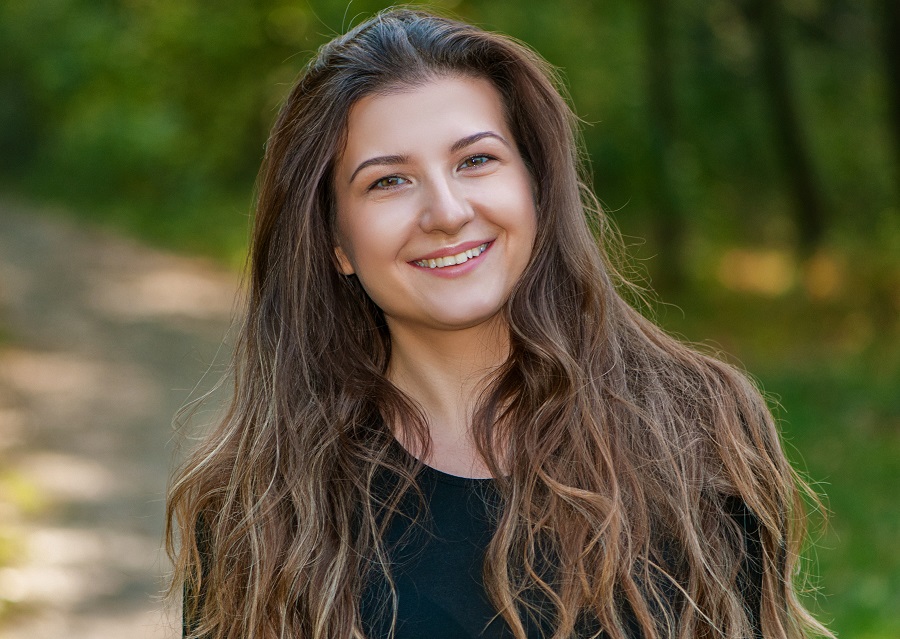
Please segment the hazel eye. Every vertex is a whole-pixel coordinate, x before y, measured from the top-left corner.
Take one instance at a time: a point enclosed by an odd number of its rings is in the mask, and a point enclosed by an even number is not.
[[[493,159],[491,156],[485,155],[475,155],[466,159],[461,163],[460,168],[476,168],[482,166],[486,164]]]
[[[370,189],[392,189],[406,184],[409,181],[399,176],[388,176],[379,179],[371,185]]]

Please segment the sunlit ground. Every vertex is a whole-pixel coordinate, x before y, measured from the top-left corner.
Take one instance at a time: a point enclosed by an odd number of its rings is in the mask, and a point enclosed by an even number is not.
[[[218,355],[234,299],[235,278],[203,263],[155,252],[108,235],[82,231],[65,222],[0,210],[0,520],[0,633],[5,638],[167,638],[180,636],[178,610],[159,601],[169,564],[161,550],[165,488],[174,450],[173,416],[213,360],[218,368],[209,374],[210,384],[225,360],[225,346]]]

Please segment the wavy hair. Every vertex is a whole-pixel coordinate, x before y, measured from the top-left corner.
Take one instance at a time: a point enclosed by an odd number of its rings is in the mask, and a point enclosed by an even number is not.
[[[499,91],[512,133],[534,181],[538,228],[532,259],[503,309],[511,343],[509,356],[479,400],[472,431],[501,495],[496,531],[485,554],[484,577],[489,596],[517,639],[524,639],[527,615],[551,619],[555,639],[571,637],[587,618],[611,639],[630,636],[624,614],[629,608],[644,638],[747,637],[755,633],[736,577],[749,551],[733,504],[740,503],[758,527],[761,627],[763,637],[789,639],[827,631],[801,607],[794,584],[805,516],[801,494],[809,492],[785,458],[771,413],[756,388],[738,371],[671,338],[627,304],[607,249],[616,240],[591,192],[576,121],[551,67],[534,52],[513,39],[426,12],[397,8],[379,14],[319,49],[294,86],[270,134],[260,175],[248,275],[246,307],[233,360],[234,392],[230,410],[174,477],[168,501],[167,548],[175,564],[172,592],[184,591],[190,636],[219,639],[300,637],[320,639],[365,637],[359,611],[360,592],[373,571],[391,578],[382,534],[404,495],[415,491],[419,462],[396,454],[390,423],[428,450],[426,416],[385,377],[392,343],[381,311],[367,296],[355,276],[340,276],[334,256],[335,219],[332,171],[344,145],[349,109],[362,97],[456,75],[488,79]],[[387,470],[400,479],[387,490],[374,490],[376,476]]]

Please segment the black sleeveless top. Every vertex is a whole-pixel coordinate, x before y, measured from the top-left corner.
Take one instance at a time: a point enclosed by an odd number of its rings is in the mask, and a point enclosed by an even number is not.
[[[427,503],[426,513],[419,512],[419,497],[408,493],[400,509],[406,516],[393,516],[384,541],[398,598],[396,639],[512,639],[512,634],[507,624],[496,612],[487,597],[482,576],[483,555],[496,527],[491,516],[496,512],[499,501],[491,479],[470,479],[455,476],[424,466],[416,479]],[[744,531],[746,557],[735,587],[742,592],[756,637],[761,637],[759,622],[761,580],[761,547],[757,520],[741,503],[734,499],[732,515]],[[389,588],[386,581],[376,568],[361,597],[360,610],[364,630],[369,639],[387,638],[391,620]],[[525,618],[528,639],[541,639],[552,634],[551,627]],[[623,614],[629,634],[636,639],[640,637],[638,626],[630,610],[624,609]],[[589,637],[597,628],[588,625],[584,634]],[[192,626],[191,620],[184,619],[185,634]]]

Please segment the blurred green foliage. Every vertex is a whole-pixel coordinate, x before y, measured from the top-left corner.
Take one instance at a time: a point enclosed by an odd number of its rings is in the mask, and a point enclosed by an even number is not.
[[[685,309],[660,305],[658,320],[677,333],[699,341],[702,348],[716,352],[750,371],[766,393],[783,428],[783,437],[788,455],[807,480],[823,497],[828,517],[814,516],[807,556],[810,577],[808,603],[840,638],[892,639],[900,635],[900,510],[897,506],[896,489],[900,471],[900,342],[897,338],[896,319],[861,310],[851,291],[867,288],[865,274],[853,275],[845,284],[844,294],[829,300],[812,300],[799,295],[766,297],[711,287],[684,300]]]
[[[310,54],[330,37],[386,4],[378,1],[198,0],[7,0],[0,9],[0,173],[8,188],[75,203],[166,243],[225,255],[240,252],[245,237],[253,180],[277,106]],[[594,165],[597,190],[627,234],[649,239],[646,256],[667,249],[654,232],[660,218],[660,197],[676,201],[687,272],[701,271],[723,242],[791,246],[796,241],[792,199],[772,123],[769,94],[760,71],[762,41],[750,17],[754,5],[773,0],[705,0],[604,2],[570,0],[505,3],[470,0],[444,3],[465,18],[526,40],[563,71],[585,129],[585,141]],[[789,45],[785,63],[801,137],[811,159],[812,178],[827,208],[827,239],[874,236],[884,216],[898,217],[896,171],[876,11],[872,4],[843,0],[785,0],[778,30]],[[648,18],[665,9],[666,72],[661,81],[672,86],[670,113],[663,136],[654,135],[654,85],[662,83],[650,67],[658,50],[648,31]]]
[[[664,298],[678,301],[690,315],[660,307],[660,321],[691,339],[710,338],[745,364],[780,396],[788,438],[805,457],[803,464],[829,495],[833,522],[820,543],[824,617],[846,636],[876,638],[900,637],[900,519],[894,495],[900,474],[900,204],[900,64],[890,53],[898,18],[895,0],[575,0],[499,2],[447,0],[433,3],[490,29],[506,32],[529,43],[562,71],[581,119],[600,197]],[[316,47],[387,4],[370,0],[8,0],[0,8],[0,188],[20,196],[61,203],[77,215],[127,230],[156,243],[240,263],[245,247],[253,187],[268,128],[293,80]]]

